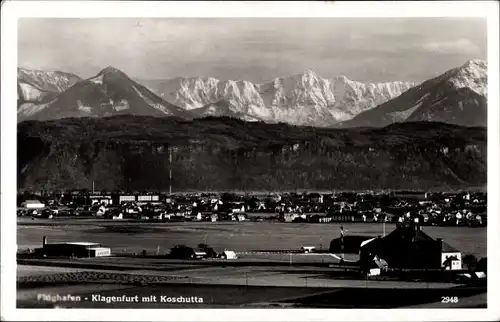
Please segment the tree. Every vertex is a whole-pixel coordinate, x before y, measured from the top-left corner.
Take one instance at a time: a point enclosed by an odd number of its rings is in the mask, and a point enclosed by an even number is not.
[[[249,209],[253,210],[257,209],[259,200],[257,198],[253,197],[251,199],[247,201],[247,205]]]
[[[462,260],[463,264],[469,271],[474,269],[478,261],[475,255],[471,254],[468,254],[464,256]]]
[[[223,193],[220,198],[222,202],[226,203],[230,202],[234,202],[236,199],[236,195],[231,193]]]
[[[478,261],[476,265],[476,269],[477,271],[481,271],[487,273],[487,259],[485,256]]]

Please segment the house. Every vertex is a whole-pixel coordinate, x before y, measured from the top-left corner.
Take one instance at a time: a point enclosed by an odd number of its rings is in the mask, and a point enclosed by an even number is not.
[[[331,222],[333,218],[331,217],[320,217],[319,220],[320,223],[327,223]]]
[[[444,242],[440,238],[434,239],[421,230],[420,224],[416,221],[412,222],[401,224],[393,231],[385,237],[374,238],[360,245],[360,259],[362,263],[368,263],[372,261],[375,256],[385,261],[390,268],[425,269],[461,269],[461,252]]]
[[[302,246],[301,248],[301,252],[304,253],[312,253],[316,251],[316,247],[314,246]]]
[[[96,216],[104,216],[104,214],[105,214],[107,210],[105,206],[102,205],[102,207],[101,205],[96,213]]]
[[[153,215],[152,218],[153,220],[162,221],[164,217],[164,214],[162,213],[157,213]]]
[[[445,155],[447,155],[449,152],[449,147],[441,147],[440,150],[441,153]]]
[[[285,213],[283,217],[285,222],[293,222],[294,219],[295,221],[295,219],[300,217],[300,215],[295,213]]]
[[[281,195],[277,194],[272,194],[268,196],[269,199],[276,203],[281,201],[282,198]]]
[[[109,195],[90,195],[89,198],[91,205],[97,204],[102,205],[102,204],[107,205],[113,204],[113,201],[111,196]]]
[[[235,252],[233,251],[224,250],[221,255],[221,258],[224,259],[236,259],[238,258]]]
[[[136,202],[136,196],[132,194],[127,194],[125,195],[120,195],[118,199],[119,204],[125,203],[126,202]]]
[[[112,216],[112,219],[115,220],[119,220],[123,219],[123,212],[122,214],[121,212],[117,215]]]
[[[313,193],[309,194],[309,199],[311,203],[323,203],[323,195],[322,195],[318,193]]]
[[[442,267],[447,270],[462,270],[462,256],[460,251],[438,238],[437,241],[442,243],[441,252],[441,259]]]
[[[230,208],[230,212],[233,213],[244,213],[245,211],[245,205],[243,204],[236,204],[231,207],[233,208]]]
[[[130,205],[128,206],[123,208],[124,212],[130,214],[136,214],[142,212],[142,208],[140,206]]]
[[[256,211],[264,211],[266,210],[265,203],[266,202],[260,201],[257,204]]]
[[[37,200],[26,200],[25,202],[21,203],[21,206],[25,208],[32,209],[40,209],[45,207],[45,204],[44,204]]]
[[[160,195],[158,194],[141,194],[137,196],[137,202],[138,204],[153,203],[160,203]]]
[[[231,220],[234,221],[246,221],[248,219],[246,215],[247,214],[237,213],[239,214],[235,214],[231,215]]]

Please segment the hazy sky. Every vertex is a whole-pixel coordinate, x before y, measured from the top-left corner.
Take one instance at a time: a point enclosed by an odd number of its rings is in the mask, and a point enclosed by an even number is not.
[[[486,20],[475,18],[246,18],[169,18],[147,19],[121,18],[91,19],[24,18],[19,20],[18,49],[18,65],[25,68],[73,72],[82,77],[91,77],[108,65],[118,68],[132,77],[151,79],[165,79],[177,77],[210,76],[222,79],[244,79],[259,83],[281,76],[296,74],[311,68],[325,78],[344,75],[353,80],[364,81],[386,81],[403,80],[422,81],[459,65],[470,59],[486,59]]]

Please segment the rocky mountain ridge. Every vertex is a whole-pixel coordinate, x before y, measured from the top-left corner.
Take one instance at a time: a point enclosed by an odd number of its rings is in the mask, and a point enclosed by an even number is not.
[[[285,122],[296,125],[328,126],[340,121],[349,119],[363,111],[370,109],[399,95],[416,84],[409,82],[362,83],[349,80],[344,76],[328,79],[318,76],[313,70],[308,70],[303,73],[287,77],[279,77],[270,82],[262,84],[257,84],[244,80],[235,81],[231,80],[223,81],[211,77],[177,78],[162,82],[149,82],[147,86],[166,100],[187,110],[196,109],[224,100],[228,102],[230,110],[235,113],[242,113],[251,117],[269,122]]]
[[[319,76],[312,70],[288,77],[281,77],[265,84],[254,84],[248,81],[224,81],[209,77],[177,78],[170,80],[138,83],[121,71],[112,67],[105,68],[95,76],[84,80],[75,75],[65,73],[18,70],[18,120],[32,119],[45,120],[86,116],[99,117],[123,114],[146,115],[161,117],[172,116],[188,120],[210,116],[227,116],[252,121],[321,127],[354,127],[358,126],[381,127],[395,122],[418,121],[435,121],[468,126],[486,126],[487,102],[487,65],[485,61],[471,60],[460,66],[417,85],[410,82],[393,82],[368,84],[352,81],[344,76],[327,79]]]
[[[373,109],[364,112],[341,124],[346,127],[361,126],[380,127],[396,122],[419,121],[434,121],[469,126],[487,126],[487,62],[480,60],[470,60],[461,66],[450,70],[417,86],[410,89],[398,97],[380,105]]]

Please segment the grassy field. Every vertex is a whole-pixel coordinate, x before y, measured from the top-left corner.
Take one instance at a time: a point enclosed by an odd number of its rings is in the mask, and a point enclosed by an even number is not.
[[[213,247],[217,251],[228,249],[243,252],[258,250],[279,249],[298,249],[302,246],[315,246],[319,249],[328,249],[330,241],[339,236],[341,224],[280,223],[262,222],[213,222],[161,223],[137,222],[124,222],[89,219],[83,220],[39,220],[19,219],[17,227],[17,241],[18,249],[40,247],[43,236],[47,236],[49,243],[72,241],[80,241],[97,242],[112,249],[113,253],[128,252],[140,252],[144,249],[150,252],[155,252],[160,246],[160,253],[167,253],[171,247],[177,244],[184,244],[190,246],[195,246],[200,243],[205,243]],[[470,253],[480,257],[486,256],[487,243],[486,228],[450,227],[424,227],[423,230],[433,238],[441,237],[449,244],[459,249],[464,253]],[[384,234],[382,224],[344,224],[345,234],[375,236]],[[392,224],[386,224],[386,234],[396,227]]]
[[[162,259],[101,258],[76,260],[73,262],[101,261],[106,262],[135,262],[140,265],[155,261],[157,270],[123,267],[112,270],[18,265],[17,290],[18,307],[49,307],[56,303],[47,303],[36,299],[38,294],[65,294],[80,295],[84,300],[77,303],[57,302],[58,307],[89,308],[131,308],[190,307],[194,308],[211,307],[355,307],[395,307],[433,302],[442,294],[455,294],[457,284],[450,283],[360,279],[355,276],[346,276],[341,269],[311,266],[217,266],[193,265],[169,267],[168,260]],[[90,300],[93,294],[99,294],[103,296],[162,296],[196,296],[204,298],[204,303],[182,305],[169,303],[103,303]],[[456,293],[462,300],[466,297],[485,292],[485,288],[476,288],[471,291]],[[485,305],[486,301],[482,298],[479,305]],[[476,302],[465,305],[476,306]]]
[[[216,266],[195,266],[170,269],[167,265],[158,264],[154,270],[139,267],[133,268],[124,266],[113,269],[103,266],[99,269],[91,270],[73,267],[74,271],[69,271],[58,273],[35,273],[30,276],[17,276],[18,289],[42,287],[49,285],[62,285],[88,283],[148,284],[169,283],[205,284],[216,285],[224,284],[233,285],[247,285],[299,287],[308,286],[332,288],[332,287],[397,288],[449,288],[460,284],[435,281],[419,282],[408,280],[401,280],[389,279],[381,280],[360,278],[355,272],[332,268],[319,268],[312,265],[308,266],[262,266],[244,265],[235,267],[222,265]],[[140,263],[141,259],[136,259],[136,263]],[[114,261],[111,257],[108,261]]]

